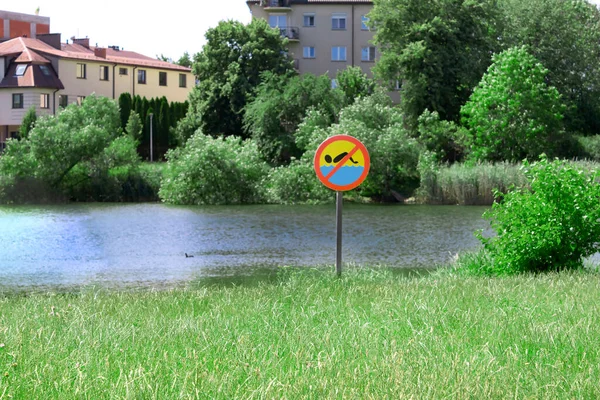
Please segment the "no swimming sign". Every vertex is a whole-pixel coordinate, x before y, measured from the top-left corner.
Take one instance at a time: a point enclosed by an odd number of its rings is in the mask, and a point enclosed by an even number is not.
[[[348,135],[336,135],[325,140],[319,147],[316,152],[314,159],[314,166],[318,179],[327,187],[336,191],[346,191],[354,189],[362,183],[368,174],[370,165],[370,159],[367,150],[363,144],[357,139]]]

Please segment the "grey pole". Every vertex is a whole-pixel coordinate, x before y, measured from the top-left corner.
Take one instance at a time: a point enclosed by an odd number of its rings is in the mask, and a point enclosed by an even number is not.
[[[337,276],[341,278],[342,268],[342,214],[343,196],[343,192],[337,190],[336,195],[336,232],[337,230],[336,239],[336,268]]]
[[[150,160],[152,163],[153,159],[153,132],[152,127],[153,115],[152,113],[148,114],[150,115]]]

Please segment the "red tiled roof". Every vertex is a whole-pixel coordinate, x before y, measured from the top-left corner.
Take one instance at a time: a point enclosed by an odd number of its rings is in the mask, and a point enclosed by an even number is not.
[[[0,83],[0,88],[34,87],[41,88],[64,89],[63,85],[50,64],[44,67],[49,68],[50,74],[48,75],[44,74],[39,65],[35,64],[28,64],[23,76],[16,76],[16,68],[18,64],[12,63],[8,70],[6,75]]]
[[[93,47],[87,48],[78,44],[62,44],[62,49],[59,50],[39,40],[30,38],[20,37],[0,43],[0,56],[17,55],[31,50],[44,55],[50,55],[63,58],[93,61],[98,62],[109,62],[135,66],[142,66],[155,68],[191,72],[190,68],[185,67],[158,60],[130,51],[117,51],[108,47],[105,58],[95,56]],[[26,55],[22,57],[32,57]]]
[[[40,55],[34,51],[28,48],[25,48],[25,51],[22,52],[20,56],[16,58],[15,62],[18,63],[29,63],[46,64],[50,64],[50,61]]]

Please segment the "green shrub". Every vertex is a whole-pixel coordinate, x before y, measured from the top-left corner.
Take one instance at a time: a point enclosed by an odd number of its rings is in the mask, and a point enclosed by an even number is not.
[[[160,198],[165,202],[177,204],[233,204],[256,203],[264,200],[260,183],[266,176],[268,172],[268,166],[261,158],[256,144],[251,140],[242,141],[239,137],[230,136],[224,139],[220,138],[210,138],[199,131],[187,141],[185,147],[172,150],[167,153],[168,164],[164,173],[159,194]]]
[[[576,139],[581,148],[579,156],[582,158],[590,159],[596,161],[600,161],[600,135],[596,135],[592,136],[577,136]]]
[[[550,163],[543,155],[540,161],[531,165],[525,161],[523,166],[530,188],[519,188],[511,191],[504,196],[502,201],[493,205],[483,216],[491,220],[491,226],[498,235],[491,238],[485,238],[479,233],[478,235],[493,261],[487,272],[494,274],[510,274],[522,272],[540,272],[579,268],[583,266],[582,259],[596,252],[598,239],[600,235],[600,175],[597,170],[586,171],[571,163],[556,160]]]
[[[287,166],[282,166],[272,169],[269,174],[267,180],[267,198],[269,202],[278,204],[319,203],[332,202],[335,197],[332,191],[326,188],[317,178],[312,163],[307,160],[294,160]]]

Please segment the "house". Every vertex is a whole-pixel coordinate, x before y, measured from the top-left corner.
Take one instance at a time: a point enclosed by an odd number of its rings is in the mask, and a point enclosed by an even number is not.
[[[149,98],[165,96],[170,102],[184,102],[195,84],[195,78],[190,68],[162,61],[131,51],[125,51],[118,46],[110,46],[106,48],[91,46],[88,38],[72,38],[71,42],[61,43],[60,34],[39,33],[40,28],[35,28],[35,38],[19,36],[0,43],[0,151],[4,149],[7,138],[15,137],[25,114],[30,107],[34,106],[38,115],[55,114],[62,108],[72,103],[81,103],[85,97],[93,93],[115,99],[125,92]]]
[[[298,73],[328,74],[332,81],[332,87],[336,84],[334,80],[337,71],[350,66],[359,66],[369,77],[378,54],[376,47],[372,44],[373,34],[366,25],[368,19],[367,15],[373,6],[372,0],[248,0],[247,4],[253,17],[267,20],[271,27],[279,29],[281,34],[289,39],[289,53],[293,57]]]

